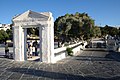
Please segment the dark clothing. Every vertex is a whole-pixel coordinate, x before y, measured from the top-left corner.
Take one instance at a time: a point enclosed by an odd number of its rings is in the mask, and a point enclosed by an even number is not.
[[[5,57],[9,57],[9,51],[8,44],[6,44],[5,47]]]
[[[33,47],[37,48],[38,46],[38,42],[36,41],[34,42],[33,43]]]
[[[34,42],[33,43],[33,47],[35,47],[35,56],[38,56],[37,52],[38,42],[36,41]]]
[[[5,50],[5,53],[9,52],[9,48],[8,50]]]

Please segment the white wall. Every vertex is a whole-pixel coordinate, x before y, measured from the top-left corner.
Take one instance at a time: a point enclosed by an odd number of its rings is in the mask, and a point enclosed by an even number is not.
[[[54,55],[56,56],[54,57],[54,62],[60,61],[59,60],[61,60],[67,57],[66,53],[67,54],[66,49],[67,47],[71,48],[71,47],[75,47],[75,48],[73,48],[72,52],[73,51],[73,55],[77,55],[77,54],[80,50],[82,50],[82,49],[84,50],[85,49],[85,47],[87,45],[87,42],[84,42],[84,46],[78,44],[81,44],[82,42],[76,43],[77,44],[70,45],[65,47],[61,47],[61,48],[54,49]],[[76,47],[75,46],[76,46]]]
[[[1,24],[0,25],[0,31],[2,28],[5,32],[7,29],[10,29],[10,24],[3,24],[5,25]]]

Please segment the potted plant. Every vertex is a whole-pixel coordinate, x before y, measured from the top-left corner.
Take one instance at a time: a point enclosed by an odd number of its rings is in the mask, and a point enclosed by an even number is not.
[[[66,48],[67,53],[69,56],[73,56],[73,53],[72,48],[68,48],[70,47]]]

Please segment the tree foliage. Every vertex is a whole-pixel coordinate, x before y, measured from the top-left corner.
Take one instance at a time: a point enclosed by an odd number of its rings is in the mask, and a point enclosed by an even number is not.
[[[9,40],[13,40],[13,34],[12,29],[7,29],[6,32],[8,36],[8,38]]]
[[[4,32],[3,28],[1,31],[0,29],[0,43],[3,42],[5,42],[9,37],[9,36],[6,32],[5,30]]]
[[[39,36],[39,28],[28,28],[27,30],[27,34],[30,35],[34,35]]]
[[[95,25],[94,29],[93,33],[94,31],[94,37],[101,37],[101,31],[100,27],[96,26]]]
[[[94,36],[94,27],[95,29],[94,22],[94,21],[90,16],[89,17],[87,13],[81,13],[77,12],[74,14],[65,14],[64,16],[58,17],[55,21],[55,28],[54,26],[55,37],[63,42],[69,41],[73,40],[77,38],[80,40],[81,39],[88,39],[93,36]]]
[[[120,30],[115,27],[110,26],[106,25],[105,26],[100,28],[101,30],[102,35],[104,36],[108,34],[112,36],[119,35]]]

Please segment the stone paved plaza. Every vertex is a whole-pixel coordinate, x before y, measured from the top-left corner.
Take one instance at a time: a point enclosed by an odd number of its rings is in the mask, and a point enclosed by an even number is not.
[[[0,80],[52,80],[50,79],[55,80],[120,80],[120,69],[119,54],[115,53],[116,52],[99,51],[85,50],[87,51],[80,52],[78,53],[82,53],[77,56],[73,57],[68,57],[65,59],[58,62],[54,64],[41,63],[41,62],[34,61],[16,62],[10,59],[6,59],[1,57],[0,60]]]

